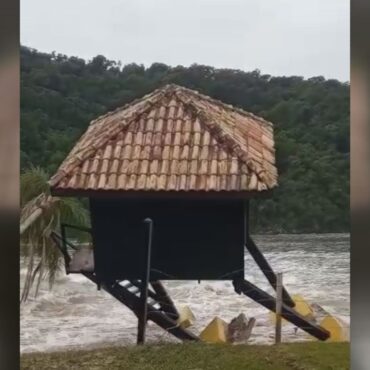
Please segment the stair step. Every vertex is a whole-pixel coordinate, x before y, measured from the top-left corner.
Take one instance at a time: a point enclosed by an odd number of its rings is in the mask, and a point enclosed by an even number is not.
[[[149,304],[156,308],[161,306],[159,304],[157,301],[156,301],[150,298],[148,300],[148,304]]]
[[[132,287],[133,287],[133,285],[130,281],[126,280],[119,282],[119,285],[126,289],[128,289]]]
[[[140,290],[140,289],[134,286],[129,286],[131,287],[125,288],[128,290],[132,293],[136,295]]]
[[[131,293],[136,295],[138,298],[140,295],[140,288],[134,284],[127,280],[126,280],[119,283],[120,286],[126,289]],[[148,304],[154,307],[155,309],[160,310],[161,308],[160,304],[154,299],[150,297],[148,297]]]
[[[151,303],[147,302],[152,305],[155,309],[160,310],[161,308],[158,302]]]

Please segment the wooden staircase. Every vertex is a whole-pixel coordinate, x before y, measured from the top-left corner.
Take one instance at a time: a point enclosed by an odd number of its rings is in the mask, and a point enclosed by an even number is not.
[[[160,281],[151,281],[148,291],[147,308],[147,319],[155,323],[160,327],[180,340],[187,340],[198,341],[200,338],[188,330],[180,326],[177,321],[179,314],[174,304]],[[141,299],[140,295],[141,289],[141,281],[137,280],[128,280],[109,282],[98,282],[94,272],[87,272],[81,271],[80,273],[94,283],[98,285],[108,293],[127,307],[139,318],[141,314]],[[64,245],[62,237],[54,231],[51,236],[64,257],[67,268],[66,271],[68,274],[68,264],[72,259]],[[70,241],[64,240],[68,247],[77,250],[77,246],[74,246]]]

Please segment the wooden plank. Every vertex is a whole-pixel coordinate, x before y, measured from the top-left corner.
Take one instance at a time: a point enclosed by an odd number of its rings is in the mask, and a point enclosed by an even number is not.
[[[277,344],[281,343],[281,336],[282,322],[281,318],[282,304],[282,290],[283,286],[282,281],[282,273],[278,273],[276,276],[277,280],[276,285],[276,317],[275,338],[275,344]]]
[[[148,311],[148,289],[150,273],[151,265],[152,234],[153,232],[153,222],[149,217],[143,221],[146,225],[147,243],[145,250],[145,270],[144,275],[141,282],[140,305],[140,309],[138,317],[138,325],[137,344],[145,344],[145,338],[146,326]]]

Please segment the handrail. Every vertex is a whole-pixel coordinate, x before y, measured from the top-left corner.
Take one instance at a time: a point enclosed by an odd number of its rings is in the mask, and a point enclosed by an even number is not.
[[[71,257],[68,253],[67,249],[66,248],[66,242],[60,235],[53,231],[51,233],[51,237],[57,247],[61,252],[64,258],[66,275],[67,274],[69,274],[68,268],[69,264],[71,261]]]
[[[65,240],[66,245],[67,245],[73,249],[76,250],[78,250],[78,247],[71,242],[67,240]],[[63,242],[63,237],[55,232],[54,231],[50,234],[55,237],[61,241]]]
[[[92,231],[92,228],[88,228],[88,227],[74,225],[66,223],[62,223],[61,226],[61,228],[70,228],[81,231],[90,233],[91,235]]]

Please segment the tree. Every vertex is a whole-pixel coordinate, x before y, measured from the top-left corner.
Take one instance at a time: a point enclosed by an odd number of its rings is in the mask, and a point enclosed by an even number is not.
[[[27,268],[26,277],[21,296],[21,302],[26,301],[33,285],[36,281],[35,292],[36,297],[42,279],[48,278],[51,287],[55,279],[56,274],[60,266],[61,257],[50,236],[52,231],[58,228],[61,221],[85,226],[88,222],[88,215],[86,210],[79,201],[74,199],[54,197],[50,195],[49,187],[47,182],[48,176],[46,172],[40,168],[35,167],[31,167],[21,175],[21,205],[22,209],[21,214],[21,253],[24,258],[24,263]]]

